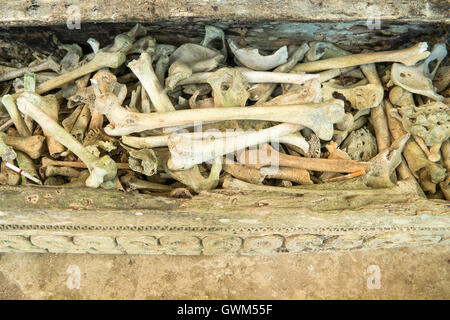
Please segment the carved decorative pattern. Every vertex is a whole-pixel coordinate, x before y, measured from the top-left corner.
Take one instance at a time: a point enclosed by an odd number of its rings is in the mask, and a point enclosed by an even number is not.
[[[212,234],[206,236],[201,234],[193,235],[188,233],[168,234],[160,236],[143,234],[126,236],[122,235],[114,236],[95,235],[95,230],[92,230],[93,235],[20,235],[0,234],[0,252],[31,252],[129,254],[207,255],[224,254],[242,254],[246,255],[261,254],[292,253],[301,253],[313,251],[325,251],[404,247],[441,244],[448,244],[450,237],[450,228],[422,228],[427,230],[416,230],[419,228],[392,228],[388,230],[378,230],[374,233],[364,233],[363,229],[344,232],[341,230],[331,235],[306,233],[292,235],[272,234],[253,236],[239,236]]]

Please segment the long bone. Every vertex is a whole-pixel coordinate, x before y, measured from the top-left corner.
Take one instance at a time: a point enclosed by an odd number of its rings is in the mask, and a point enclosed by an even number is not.
[[[169,136],[171,135],[163,135],[159,136],[138,137],[130,136],[123,136],[121,139],[122,143],[131,147],[140,149],[145,148],[154,148],[159,147],[168,146]],[[302,136],[294,133],[278,137],[279,143],[283,143],[292,145],[302,149],[304,153],[308,153],[309,145]]]
[[[252,132],[247,132],[239,134],[224,135],[220,132],[214,132],[202,133],[199,138],[195,134],[175,134],[169,137],[168,145],[171,153],[171,157],[168,162],[169,169],[174,170],[182,170],[190,168],[195,165],[212,160],[222,156],[244,148],[268,142],[281,136],[298,131],[298,125],[286,123],[283,123],[270,128]],[[213,141],[210,140],[211,137],[215,137]]]
[[[1,74],[0,75],[0,82],[9,80],[22,77],[24,74],[29,73],[34,73],[46,70],[52,70],[56,72],[60,72],[60,67],[59,63],[56,62],[53,57],[49,56],[46,61],[34,66],[12,70],[8,72]]]
[[[7,110],[11,118],[12,119],[17,130],[21,136],[31,136],[31,133],[24,120],[19,112],[15,103],[14,100],[11,95],[6,95],[1,98],[3,104]]]
[[[128,66],[139,79],[143,87],[149,96],[157,112],[161,112],[176,111],[172,104],[165,91],[162,87],[153,69],[150,55],[147,53],[142,53],[139,59],[133,61],[128,64]]]
[[[76,69],[60,75],[39,85],[36,89],[36,93],[41,94],[62,86],[67,83],[75,80],[85,75],[106,67],[113,68],[117,68],[124,63],[126,58],[124,54],[120,52],[98,52],[93,58],[92,60]],[[20,93],[20,91],[12,96],[16,98]]]
[[[18,107],[21,112],[30,116],[41,126],[41,128],[49,133],[59,142],[65,146],[82,160],[87,165],[90,175],[86,182],[86,186],[95,188],[106,182],[110,182],[114,180],[116,176],[117,168],[116,164],[108,155],[101,158],[95,156],[89,152],[69,133],[54,120],[41,110],[40,106],[43,102],[40,96],[36,94],[28,92],[25,93],[21,94],[17,100]]]
[[[230,39],[227,40],[232,52],[239,62],[251,69],[255,70],[259,70],[263,71],[270,70],[282,64],[286,63],[288,56],[288,51],[286,46],[281,47],[275,52],[271,55],[265,56],[260,55],[259,50],[251,48],[240,48]]]
[[[388,51],[354,54],[310,62],[298,64],[292,71],[295,72],[313,72],[331,69],[350,67],[366,64],[384,62],[399,62],[408,66],[413,65],[417,62],[428,57],[430,53],[427,51],[428,45],[426,42],[421,42],[409,48],[389,51]]]
[[[320,72],[319,75],[320,76],[318,80],[322,83],[337,77],[345,75],[355,70],[356,68],[356,66],[352,66],[352,67],[332,69]]]
[[[259,83],[252,86],[249,90],[251,100],[258,100],[257,104],[267,101],[275,89],[278,84],[268,83]],[[305,43],[295,50],[289,58],[286,63],[277,67],[273,72],[284,72],[286,73],[292,70],[292,69],[298,62],[302,60],[305,54],[309,50],[309,46]]]
[[[173,187],[166,185],[139,179],[137,178],[133,175],[125,175],[120,178],[121,182],[127,185],[130,190],[136,190],[145,189],[157,191],[166,192],[173,190]]]
[[[71,167],[63,167],[51,166],[47,166],[45,169],[45,177],[60,176],[71,177],[78,178],[81,172]]]
[[[119,102],[121,103],[125,100],[127,93],[127,89],[126,85],[118,83],[116,77],[110,71],[104,70],[100,70],[93,76],[91,80],[93,92],[95,96],[106,93],[111,93],[115,95],[119,98]],[[94,107],[95,99],[89,97],[90,90],[86,89],[87,97],[87,104],[91,113],[91,117],[89,125],[89,129],[102,128],[104,119],[103,114],[99,113]]]
[[[55,96],[56,95],[47,95],[41,98],[46,101],[41,106],[42,110],[50,117],[56,121],[58,121],[59,109],[59,104]],[[53,138],[47,131],[43,130],[43,133],[46,138],[47,145],[50,155],[53,157],[65,151],[65,147]]]
[[[447,53],[446,45],[441,43],[436,45],[435,45],[431,53],[425,61],[416,66],[407,66],[397,63],[393,63],[391,70],[391,79],[393,83],[411,92],[432,98],[434,100],[439,101],[443,101],[444,97],[436,93],[432,81],[441,61],[446,57]],[[435,67],[430,73],[429,69],[429,63],[435,60],[437,60]]]
[[[121,139],[122,143],[131,147],[142,149],[140,148],[153,148],[158,147],[167,146],[168,144],[169,135],[162,135],[160,136],[137,137],[131,136],[123,136]]]
[[[386,115],[384,109],[384,105],[381,99],[380,104],[371,109],[370,117],[374,128],[375,134],[377,140],[378,152],[382,151],[389,148],[390,144],[390,133],[388,127]],[[362,71],[368,79],[369,83],[377,85],[379,87],[379,91],[383,93],[382,98],[384,95],[384,89],[380,79],[379,78],[375,64],[370,64],[366,65],[362,65],[361,68]]]
[[[38,174],[35,166],[32,159],[25,154],[25,153],[18,151],[16,160],[19,168],[22,170],[20,171],[19,169],[19,174],[21,174],[24,178],[22,178],[22,184],[26,183],[25,177],[36,183],[41,184],[40,178]]]
[[[64,167],[83,168],[87,168],[87,166],[84,162],[76,161],[60,161],[51,159],[44,157],[42,157],[41,162],[41,167],[44,168],[48,166],[59,166]],[[130,169],[129,164],[127,163],[116,163],[117,168],[120,169]]]
[[[288,155],[276,151],[267,144],[267,153],[254,154],[259,150],[253,150],[242,152],[238,158],[239,163],[251,163],[256,162],[251,159],[257,159],[256,167],[262,167],[271,165],[272,159],[275,156],[278,160],[278,166],[297,168],[308,170],[326,172],[337,172],[350,173],[362,170],[366,171],[370,168],[370,164],[366,162],[358,162],[353,160],[337,159],[309,158]]]
[[[320,76],[316,74],[296,74],[279,72],[275,72],[253,71],[243,68],[238,68],[238,69],[246,79],[250,83],[279,83],[298,84],[302,84],[311,79],[319,78]],[[208,77],[212,75],[212,72],[199,72],[193,74],[188,78],[177,83],[177,85],[183,85],[201,83],[207,83]]]
[[[96,109],[106,115],[111,123],[105,128],[105,132],[110,135],[126,135],[131,133],[191,123],[199,121],[250,120],[260,120],[295,123],[310,128],[323,140],[330,140],[333,135],[333,124],[342,120],[344,116],[344,108],[342,100],[333,100],[316,104],[293,105],[287,106],[266,107],[224,108],[211,108],[184,110],[172,112],[145,114],[141,114],[128,111],[120,106],[117,102],[117,98],[111,95],[103,95],[95,101]]]
[[[224,164],[224,171],[230,174],[236,178],[255,184],[261,184],[265,178],[272,179],[279,179],[291,181],[300,184],[314,184],[310,179],[310,175],[308,171],[303,169],[283,167],[278,168],[277,172],[275,173],[268,172],[268,174],[265,174],[265,167],[257,168],[240,164],[235,163],[231,164]]]

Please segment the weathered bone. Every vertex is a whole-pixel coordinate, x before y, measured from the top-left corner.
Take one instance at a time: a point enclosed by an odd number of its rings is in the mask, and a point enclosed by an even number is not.
[[[34,73],[46,70],[52,70],[56,72],[60,72],[60,67],[59,63],[56,62],[52,56],[49,56],[46,61],[43,62],[37,65],[30,67],[28,67],[12,70],[8,72],[0,74],[0,82],[22,77],[24,74],[29,73]]]
[[[257,104],[263,103],[269,99],[278,84],[263,83],[259,83],[252,86],[249,90],[250,95],[250,99],[254,101],[258,100]],[[273,72],[284,72],[286,73],[292,70],[292,69],[298,62],[302,60],[305,54],[309,50],[309,46],[305,43],[293,52],[286,63],[276,68]]]
[[[442,144],[434,145],[433,146],[433,151],[432,153],[431,148],[429,149],[425,142],[421,137],[414,135],[413,136],[414,139],[418,145],[422,150],[430,161],[434,162],[438,162],[441,158],[439,150],[441,145]],[[437,149],[437,150],[434,149],[438,148]]]
[[[80,61],[81,56],[82,58],[83,52],[81,48],[78,44],[64,44],[57,47],[60,49],[66,50],[67,52],[65,56],[63,58],[60,63],[61,69],[62,72],[66,72],[72,70]]]
[[[379,105],[383,99],[384,93],[383,87],[377,84],[371,83],[367,84],[365,80],[363,80],[355,84],[350,85],[346,86],[342,86],[335,80],[330,80],[329,82],[323,83],[322,90],[323,97],[325,100],[334,98],[336,92],[344,96],[346,100],[348,100],[353,108],[360,110],[364,109],[373,108]]]
[[[55,95],[48,95],[41,98],[46,101],[41,106],[42,111],[44,112],[55,121],[58,121],[59,113],[59,104],[57,100]],[[57,141],[45,130],[43,130],[43,133],[46,138],[47,145],[50,155],[53,157],[57,156],[65,150],[65,147]]]
[[[17,185],[19,184],[21,180],[21,176],[17,173],[6,166],[7,162],[2,160],[1,165],[0,184],[13,185]]]
[[[236,68],[239,70],[249,83],[283,83],[298,84],[302,84],[311,79],[319,78],[320,76],[316,74],[297,74],[277,72],[251,71],[247,69],[243,68]],[[207,83],[207,78],[213,74],[210,72],[199,72],[193,74],[188,78],[177,83],[177,85],[183,85],[201,83]]]
[[[268,174],[265,174],[265,167],[259,168],[255,168],[251,166],[247,166],[242,164],[232,163],[234,164],[224,164],[224,171],[241,180],[249,182],[255,184],[261,184],[265,178],[272,179],[280,179],[294,182],[300,184],[310,184],[314,183],[310,180],[310,175],[308,171],[303,169],[283,167],[278,168],[277,173],[268,172]]]
[[[127,174],[129,175],[121,176],[120,181],[126,185],[127,185],[129,190],[150,190],[164,192],[168,192],[173,190],[174,189],[170,186],[158,183],[148,181],[136,178],[134,175]]]
[[[436,89],[437,92],[440,92],[444,90],[449,86],[450,82],[450,66],[441,66],[437,71],[433,80],[433,85]]]
[[[374,128],[375,134],[377,141],[378,153],[389,148],[391,143],[390,137],[390,133],[388,127],[386,115],[384,109],[384,104],[381,98],[380,104],[371,109],[370,117],[372,124]],[[379,90],[384,93],[384,89],[380,79],[379,78],[375,64],[370,64],[366,65],[362,65],[361,68],[362,71],[365,75],[370,83],[374,84],[379,86]]]
[[[155,136],[141,137],[127,136],[123,136],[121,139],[122,143],[131,147],[140,149],[145,148],[152,148],[166,146],[168,145],[168,141],[169,135],[163,135],[161,136]]]
[[[131,29],[126,34],[133,40],[137,38],[146,36],[147,34],[147,28],[142,25],[139,23],[138,23]]]
[[[9,146],[4,142],[4,138],[7,137],[7,134],[3,132],[0,132],[0,157],[1,157],[3,161],[7,162],[12,161],[15,159],[16,159],[17,155],[13,148]]]
[[[105,156],[101,158],[96,157],[90,153],[69,133],[56,122],[41,110],[40,106],[43,102],[40,96],[36,94],[28,92],[21,94],[17,100],[18,107],[21,112],[30,116],[45,130],[55,138],[59,142],[65,146],[82,160],[88,167],[90,174],[89,178],[86,181],[86,186],[95,188],[101,185],[102,183],[114,180],[117,172],[117,167],[114,161],[109,156]]]
[[[442,181],[445,179],[445,169],[441,166],[428,160],[423,152],[416,142],[410,139],[406,144],[403,151],[403,154],[412,173],[417,176],[418,172],[423,168],[426,168],[434,184]],[[385,104],[387,118],[388,120],[389,129],[393,138],[398,139],[407,133],[402,124],[393,114],[394,108],[389,101],[385,100],[384,104]]]
[[[134,54],[139,53],[141,54],[145,52],[148,53],[152,53],[155,51],[156,41],[153,37],[149,36],[145,36],[140,38],[136,41],[133,44],[131,48],[127,51],[127,55],[130,54]]]
[[[28,175],[34,178],[35,179],[30,179],[34,182],[39,183],[37,184],[41,184],[43,183],[39,180],[40,178],[38,174],[35,166],[32,159],[25,154],[25,153],[18,151],[16,160],[19,168]],[[26,176],[22,176],[23,178],[23,183],[26,183]]]
[[[235,132],[226,132],[224,136],[221,132],[214,132],[187,134],[175,134],[170,136],[168,142],[169,149],[171,153],[171,157],[168,162],[168,168],[172,170],[184,170],[190,168],[195,165],[215,159],[222,156],[244,148],[268,142],[274,139],[278,140],[278,137],[294,132],[298,130],[298,125],[293,124],[283,123],[270,128],[252,132],[239,133]],[[209,139],[214,136],[214,141]]]
[[[207,71],[213,70],[219,62],[223,61],[224,57],[214,50],[205,47],[201,45],[190,43],[186,43],[177,48],[170,56],[170,63],[172,64],[176,61],[184,63],[190,67],[191,67],[194,72]],[[215,61],[214,63],[211,63],[211,59]]]
[[[78,161],[59,161],[47,158],[46,157],[42,157],[41,162],[41,167],[44,168],[48,166],[59,166],[64,167],[83,168],[87,168],[86,164],[82,162]],[[130,169],[129,164],[127,163],[116,163],[117,168],[120,169]]]
[[[319,78],[318,80],[322,83],[330,80],[337,77],[344,76],[353,71],[355,71],[356,67],[357,66],[352,66],[352,67],[332,69],[318,73],[320,77]]]
[[[11,95],[7,95],[3,96],[1,101],[7,110],[11,118],[12,119],[17,130],[21,136],[31,136],[31,133],[26,124],[24,120],[19,112],[15,103],[14,100]]]
[[[351,53],[338,47],[331,43],[327,42],[322,42],[314,41],[309,43],[310,49],[306,54],[305,59],[308,62],[315,61],[321,59],[326,59],[338,57],[347,55],[351,54]]]
[[[227,40],[232,52],[239,62],[250,69],[263,71],[270,70],[282,64],[286,63],[288,56],[288,51],[286,46],[281,47],[275,52],[271,55],[265,56],[260,55],[259,50],[250,48],[240,48],[230,39]]]
[[[208,77],[207,82],[212,88],[215,107],[245,107],[247,101],[249,96],[248,90],[248,82],[238,70],[233,68],[221,68]]]
[[[281,105],[290,105],[304,103],[319,103],[322,99],[322,93],[321,86],[320,82],[316,79],[312,79],[305,82],[302,87],[294,91],[289,91],[286,93],[278,96],[274,98],[269,101],[261,103],[256,104],[260,106]]]
[[[390,187],[395,185],[390,178],[391,176],[402,160],[402,152],[410,136],[409,134],[406,134],[395,140],[389,148],[382,151],[377,155],[369,161],[370,165],[370,169],[364,177],[364,181],[369,187],[376,188],[385,188]]]
[[[271,165],[272,157],[277,157],[279,166],[297,168],[308,170],[326,172],[354,172],[362,170],[366,171],[370,168],[370,164],[366,162],[359,162],[352,160],[336,159],[308,158],[288,155],[276,151],[267,145],[266,147],[268,152],[264,154],[259,153],[253,154],[259,150],[252,150],[243,152],[238,158],[240,163],[254,163],[249,159],[256,159],[257,161],[256,167],[261,167]]]
[[[33,159],[38,159],[42,155],[44,148],[45,144],[45,137],[38,135],[33,135],[35,136],[21,137],[5,136],[3,139],[4,142],[15,149],[23,152],[30,156]]]
[[[153,69],[150,55],[147,53],[142,53],[139,59],[133,61],[128,64],[128,66],[138,78],[145,89],[151,100],[157,112],[166,112],[175,110],[170,100],[161,85]]]
[[[98,52],[100,49],[100,42],[94,38],[89,38],[86,42],[89,44],[94,54]]]
[[[71,167],[64,167],[52,166],[49,166],[45,167],[45,177],[60,176],[71,177],[78,178],[81,172]]]
[[[172,112],[145,114],[140,114],[128,111],[120,106],[117,102],[117,98],[112,95],[103,95],[95,101],[96,109],[107,116],[111,123],[105,128],[105,132],[110,135],[125,135],[136,132],[191,123],[198,121],[210,121],[241,120],[245,119],[254,120],[260,120],[295,123],[310,128],[323,140],[330,140],[333,134],[333,124],[342,120],[345,114],[342,100],[333,100],[317,104],[292,105],[288,106],[265,107],[227,108],[212,108],[183,110]]]
[[[93,58],[92,60],[76,69],[60,75],[57,77],[47,81],[43,83],[36,88],[36,93],[41,94],[60,87],[85,75],[106,67],[113,68],[117,68],[124,63],[126,58],[124,54],[120,52],[103,52],[99,51]]]
[[[428,45],[426,42],[421,42],[409,48],[397,50],[377,52],[354,54],[338,57],[314,61],[312,62],[301,63],[293,68],[293,72],[313,72],[331,69],[350,67],[366,64],[384,62],[399,62],[408,66],[413,65],[417,62],[428,57],[430,53],[427,51]]]
[[[147,176],[151,176],[157,173],[158,161],[157,157],[155,153],[152,149],[145,148],[138,150],[129,150],[129,160],[128,158],[130,169],[136,172],[144,174]]]
[[[351,132],[349,136],[342,143],[341,147],[353,160],[364,161],[368,161],[377,154],[377,143],[376,139],[370,131],[364,127],[357,130]]]
[[[200,44],[205,47],[215,50],[217,50],[212,46],[212,42],[217,39],[221,41],[222,46],[220,50],[218,50],[223,56],[225,62],[227,59],[227,50],[226,46],[225,37],[223,30],[214,26],[210,25],[206,25],[205,28],[205,34],[204,38]]]
[[[311,181],[309,172],[306,170],[297,168],[281,167],[274,173],[270,173],[271,168],[262,167],[259,172],[264,175],[268,179],[280,179],[286,181],[290,181],[298,184],[305,185],[309,185],[314,183]],[[269,170],[265,175],[266,170],[265,169]]]
[[[168,159],[170,155],[169,152],[160,150],[157,154],[158,158],[158,162],[163,168],[169,176],[179,181],[193,190],[198,193],[203,190],[210,190],[216,188],[219,182],[219,178],[222,167],[222,161],[216,161],[212,166],[208,178],[204,178],[200,171],[199,166],[195,166],[187,170],[175,171],[170,170],[167,166]]]
[[[409,132],[422,138],[428,146],[440,144],[450,138],[450,108],[445,104],[441,102],[432,102],[416,107],[412,105],[402,107],[403,120],[402,122],[405,129]]]
[[[397,85],[411,92],[432,98],[434,100],[439,101],[443,101],[443,97],[435,92],[432,81],[440,63],[447,55],[447,50],[445,44],[436,44],[433,50],[426,60],[417,66],[407,66],[396,63],[393,64],[391,70],[391,79],[395,85]],[[438,60],[433,71],[429,72],[429,63],[435,60]]]
[[[170,63],[170,59],[168,55],[164,55],[160,57],[159,58],[155,65],[155,74],[159,81],[162,88],[165,84],[165,76],[169,68]]]

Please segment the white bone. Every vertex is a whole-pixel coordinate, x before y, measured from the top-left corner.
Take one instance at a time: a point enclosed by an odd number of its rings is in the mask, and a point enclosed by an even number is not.
[[[277,72],[251,71],[247,69],[243,68],[238,68],[249,83],[283,83],[298,84],[302,84],[307,81],[313,79],[321,77],[315,74],[296,74]],[[183,85],[199,83],[207,83],[208,77],[213,74],[210,72],[201,72],[193,74],[188,78],[179,82],[177,85]]]
[[[129,63],[128,62],[128,66],[138,78],[151,100],[157,112],[163,112],[174,111],[175,109],[172,104],[165,91],[162,87],[153,69],[150,55],[146,52],[141,54],[140,58]]]
[[[288,56],[288,51],[286,46],[279,48],[276,52],[271,55],[265,56],[260,55],[259,50],[250,48],[240,48],[230,39],[228,39],[228,43],[230,48],[237,60],[250,69],[263,71],[270,70],[278,66],[287,62]]]
[[[270,128],[251,132],[240,132],[240,134],[236,132],[211,132],[188,134],[175,134],[169,137],[168,144],[172,157],[169,159],[168,166],[170,170],[181,170],[188,169],[197,164],[209,161],[230,153],[252,146],[268,142],[298,130],[298,126],[294,124],[283,123]],[[214,137],[213,142],[208,138]]]
[[[106,115],[111,123],[105,128],[105,132],[110,135],[125,135],[136,132],[193,123],[199,121],[252,120],[261,120],[283,122],[287,122],[301,125],[310,128],[323,140],[330,140],[333,135],[333,123],[342,121],[345,114],[343,100],[332,100],[316,104],[311,104],[280,106],[253,107],[237,108],[233,107],[227,108],[212,108],[181,110],[173,112],[142,114],[128,111],[120,106],[115,96],[109,94],[98,97],[95,102],[95,108],[100,112]]]

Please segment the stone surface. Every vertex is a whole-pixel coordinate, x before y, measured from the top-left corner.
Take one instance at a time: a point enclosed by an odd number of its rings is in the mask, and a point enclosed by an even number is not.
[[[223,256],[219,257],[203,256],[173,256],[54,254],[0,254],[0,299],[450,299],[450,246],[440,245],[414,248],[389,249],[275,256]],[[366,284],[372,273],[370,265],[378,266],[380,273],[380,289],[369,289]],[[80,289],[76,289],[76,282],[70,282],[71,270],[79,269],[80,273]]]

